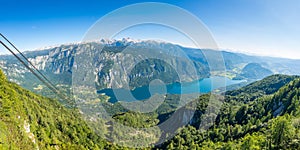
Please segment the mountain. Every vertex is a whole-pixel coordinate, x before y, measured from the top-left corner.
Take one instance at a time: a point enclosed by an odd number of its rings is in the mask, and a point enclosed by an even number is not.
[[[90,60],[94,69],[91,73],[95,75],[96,85],[99,90],[107,88],[112,88],[114,84],[119,88],[124,87],[125,84],[130,82],[131,88],[146,85],[153,79],[159,78],[166,83],[178,82],[180,80],[192,81],[200,78],[204,78],[209,76],[208,66],[200,62],[195,61],[193,62],[186,58],[180,57],[180,51],[178,47],[174,45],[166,43],[160,43],[152,41],[135,43],[131,42],[113,41],[102,41],[100,42],[96,42],[77,44],[65,45],[40,51],[25,52],[25,54],[31,62],[55,84],[58,84],[62,86],[70,86],[72,82],[72,74],[75,67],[82,69],[89,68],[90,70],[82,70],[80,72],[91,71],[90,66],[85,66],[79,67],[77,66],[82,64],[79,55]],[[35,80],[31,73],[23,66],[11,55],[0,56],[0,66],[11,80],[29,89],[37,92],[44,87],[39,81]],[[191,72],[192,69],[190,64],[197,66],[195,72]],[[178,78],[178,71],[184,75],[182,80]],[[142,61],[147,56],[151,57],[153,58]],[[89,52],[91,52],[91,56],[84,56]],[[131,72],[127,72],[129,68],[132,68]],[[86,79],[87,77],[83,76],[82,78]]]
[[[255,99],[264,95],[268,95],[272,94],[277,91],[283,86],[287,84],[299,76],[294,76],[275,74],[277,75],[272,75],[261,80],[257,81],[238,89],[226,92],[226,95],[232,97],[228,99],[232,99],[234,98],[237,100],[247,102],[252,101]]]
[[[66,108],[56,100],[40,96],[22,88],[16,84],[9,81],[0,69],[0,150],[13,149],[31,149],[62,149],[66,150],[73,149],[78,149],[82,150],[87,149],[127,149],[134,149],[136,148],[125,147],[111,142],[104,138],[105,137],[111,135],[118,135],[125,138],[124,140],[132,140],[132,138],[137,138],[145,139],[145,137],[141,138],[140,136],[150,136],[146,139],[151,139],[154,133],[144,134],[140,131],[139,134],[133,134],[122,136],[122,129],[116,129],[112,130],[109,122],[103,123],[98,123],[93,120],[88,119],[83,116],[83,112],[75,108]],[[153,113],[146,114],[133,112],[129,112],[119,107],[119,104],[111,105],[107,102],[102,105],[106,107],[111,107],[111,111],[115,111],[116,114],[112,116],[117,122],[124,123],[124,125],[139,128],[146,128],[154,126],[159,122],[157,114]],[[86,107],[91,106],[89,109],[96,110],[98,104],[94,103],[95,104],[86,104]],[[98,116],[97,120],[101,122],[105,120]],[[154,146],[144,147],[143,149],[150,149]],[[111,137],[112,139],[116,138],[120,141],[119,137]],[[94,122],[96,126],[90,123]]]
[[[213,114],[213,110],[209,116],[217,115],[216,120],[210,128],[206,130],[197,130],[201,121],[198,119],[202,116],[211,95],[203,95],[195,102],[197,105],[197,109],[193,118],[194,122],[186,127],[183,127],[175,137],[160,147],[162,149],[174,149],[172,148],[186,149],[190,148],[195,149],[300,149],[300,141],[299,134],[300,128],[299,123],[300,111],[300,77],[281,75],[274,75],[237,90],[231,91],[226,93],[226,99],[222,106],[219,114]],[[254,98],[252,101],[248,101],[240,97],[239,93]],[[257,93],[262,93],[258,97]]]
[[[225,93],[225,99],[219,112],[215,115],[213,110],[205,116],[217,116],[214,122],[207,121],[213,124],[206,130],[199,128],[202,121],[201,119],[206,111],[211,94],[204,94],[180,110],[175,112],[177,103],[178,95],[168,95],[166,100],[155,112],[147,113],[131,112],[122,108],[117,102],[114,105],[104,102],[104,106],[113,113],[113,118],[118,122],[127,126],[141,128],[146,128],[158,124],[168,118],[172,113],[178,113],[179,121],[187,115],[185,112],[195,111],[195,113],[187,126],[182,126],[174,137],[160,145],[151,148],[158,149],[268,149],[300,149],[300,125],[299,127],[300,107],[299,99],[300,95],[300,76],[277,75],[273,75],[258,81],[254,82],[242,88]],[[14,83],[7,81],[6,77],[0,70],[0,149],[112,149],[130,149],[111,144],[100,137],[99,133],[95,133],[81,116],[77,109],[68,109],[62,106],[58,101],[40,96],[23,89]],[[101,130],[103,134],[110,132],[106,126],[98,126]],[[96,104],[88,104],[95,110]],[[131,135],[126,135],[126,140],[130,139]],[[194,111],[191,105],[197,105]],[[214,99],[218,99],[218,96],[213,96]],[[212,106],[211,111],[216,107]]]
[[[237,79],[261,79],[274,73],[268,69],[265,68],[260,65],[261,64],[255,63],[250,63],[246,65],[242,70],[240,74],[236,77],[234,78]]]
[[[300,149],[300,143],[299,133],[300,129],[299,123],[300,111],[300,105],[299,100],[300,94],[300,76],[295,76],[281,75],[277,74],[268,77],[236,90],[228,91],[225,95],[225,100],[222,105],[220,111],[214,110],[219,108],[215,105],[210,106],[207,104],[211,101],[218,100],[220,96],[209,94],[202,95],[198,98],[177,111],[182,112],[180,118],[185,118],[190,111],[196,111],[187,125],[181,127],[173,138],[160,145],[155,146],[158,149]],[[171,108],[176,104],[177,100],[176,95],[171,96],[169,95],[166,102],[157,110],[161,110],[149,116],[157,116],[160,122],[167,120],[172,114],[176,113],[176,108]],[[121,118],[120,122],[127,125],[139,125],[138,121],[132,118],[140,118],[140,114],[130,113],[119,113],[114,118]],[[204,121],[208,128],[204,130],[200,123]],[[149,119],[149,123],[155,122],[155,118]],[[213,116],[216,116],[216,121],[212,120]],[[211,111],[205,114],[208,108]],[[130,119],[126,118],[127,115]]]
[[[22,88],[14,83],[8,81],[0,69],[0,145],[0,149],[75,149],[102,149],[113,148],[114,146],[99,138],[100,136],[93,131],[85,122],[77,110],[64,108],[58,101],[40,96]]]
[[[299,70],[300,68],[298,65],[300,62],[300,60],[292,59],[280,58],[261,56],[254,56],[240,53],[225,51],[221,51],[225,64],[227,73],[225,76],[232,78],[236,77],[240,74],[241,74],[242,69],[248,64],[258,64],[262,67],[269,70],[274,74],[282,74],[293,75],[300,74]],[[198,49],[190,48],[186,48],[182,47],[182,48],[189,57],[194,60],[202,61],[205,57],[202,52],[201,54]],[[201,51],[206,53],[207,52],[215,51],[217,50],[209,49],[201,49]],[[258,78],[256,79],[260,79],[262,78]]]
[[[115,40],[102,40],[99,41],[80,43],[67,44],[35,51],[28,51],[23,53],[32,63],[38,69],[52,82],[65,92],[71,93],[70,88],[75,79],[89,80],[90,79],[81,72],[88,72],[95,76],[95,83],[97,90],[112,88],[128,88],[133,89],[140,86],[147,85],[154,79],[160,79],[166,83],[181,82],[187,82],[208,77],[212,75],[219,76],[225,76],[231,78],[242,78],[251,81],[260,79],[272,73],[293,74],[300,74],[300,61],[296,60],[277,58],[254,56],[223,51],[219,51],[223,56],[226,69],[226,72],[214,71],[212,67],[220,64],[217,61],[209,64],[206,58],[207,54],[214,54],[218,51],[209,49],[198,49],[188,48],[164,42],[152,41],[137,41],[129,39]],[[51,95],[51,92],[39,81],[21,64],[11,55],[0,55],[0,67],[8,77],[8,79],[34,92],[47,96]],[[87,64],[84,66],[79,66],[82,64]],[[152,59],[143,59],[149,57]],[[125,86],[129,83],[129,87]]]

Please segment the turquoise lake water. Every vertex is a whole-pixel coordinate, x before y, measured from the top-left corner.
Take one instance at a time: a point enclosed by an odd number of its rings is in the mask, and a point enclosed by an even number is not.
[[[144,100],[149,98],[154,94],[185,94],[198,93],[202,94],[210,92],[216,89],[231,85],[240,83],[244,81],[245,80],[232,80],[228,78],[224,77],[209,77],[211,78],[207,78],[191,82],[181,83],[174,83],[166,85],[159,85],[144,86],[133,89],[135,90],[119,89],[105,89],[97,92],[100,93],[106,93],[104,94],[110,97],[110,98],[109,102],[113,103],[119,101],[129,101]]]

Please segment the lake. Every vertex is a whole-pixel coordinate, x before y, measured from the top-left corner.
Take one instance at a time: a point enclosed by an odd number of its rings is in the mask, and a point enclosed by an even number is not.
[[[232,80],[228,78],[224,77],[215,76],[213,77],[207,78],[190,82],[182,83],[178,83],[178,82],[166,85],[160,84],[157,82],[159,84],[153,84],[150,86],[146,86],[138,87],[133,90],[123,89],[124,88],[116,89],[105,89],[98,91],[99,95],[101,92],[110,97],[110,98],[109,102],[114,103],[118,101],[129,101],[144,100],[149,98],[154,94],[185,94],[198,93],[202,94],[210,92],[216,89],[231,85],[240,83],[246,81],[244,80]]]

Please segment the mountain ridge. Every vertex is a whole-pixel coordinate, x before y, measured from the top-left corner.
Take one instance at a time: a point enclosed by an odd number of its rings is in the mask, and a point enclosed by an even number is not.
[[[279,73],[293,75],[300,74],[300,60],[291,60],[287,59],[282,63],[278,63],[280,59],[275,58],[250,56],[243,54],[223,51],[219,51],[224,59],[225,71],[215,71],[211,70],[214,65],[208,63],[204,53],[213,53],[217,50],[205,49],[197,49],[184,47],[165,42],[151,41],[134,41],[127,39],[121,40],[101,40],[93,42],[80,43],[65,45],[39,51],[29,51],[24,53],[32,63],[56,85],[62,87],[64,91],[70,91],[74,77],[78,77],[73,74],[74,64],[80,61],[77,56],[77,53],[82,52],[87,49],[91,51],[95,58],[90,61],[94,64],[94,70],[90,73],[95,75],[96,79],[96,87],[99,91],[101,89],[112,88],[113,84],[118,86],[113,88],[122,88],[129,82],[131,90],[139,86],[147,85],[153,79],[158,78],[167,83],[179,82],[176,71],[180,71],[185,78],[181,79],[183,81],[189,81],[206,78],[212,75],[217,76],[224,76],[233,79],[242,75],[244,67],[252,63],[256,63],[265,68],[272,71],[274,74]],[[47,88],[39,81],[11,55],[0,56],[0,66],[8,77],[8,79],[32,91],[48,96]],[[156,60],[140,61],[140,54],[157,56],[163,61]],[[265,77],[265,75],[251,79],[247,77],[245,79],[251,82]],[[151,53],[144,53],[143,49],[151,50]],[[127,69],[135,67],[133,71],[127,73]],[[168,55],[160,55],[159,51],[162,51]],[[192,62],[192,66],[186,67],[185,65]],[[155,68],[151,68],[152,65],[161,67]],[[168,54],[171,54],[172,58],[169,58]],[[169,76],[165,76],[167,70]],[[85,75],[80,78],[86,79]],[[196,72],[191,72],[194,68]],[[84,72],[89,70],[80,70]],[[85,68],[85,65],[80,68]],[[249,71],[250,74],[254,71]]]
[[[299,134],[300,128],[299,123],[300,111],[299,113],[300,80],[299,76],[290,77],[283,75],[274,75],[253,83],[243,89],[237,89],[240,91],[246,90],[250,87],[255,88],[262,84],[266,84],[265,87],[271,87],[277,83],[280,85],[274,90],[268,94],[264,94],[257,97],[252,101],[246,102],[233,96],[227,96],[219,114],[210,113],[208,116],[212,116],[217,115],[216,121],[213,124],[207,131],[197,130],[201,121],[196,119],[203,115],[203,108],[207,107],[208,100],[210,96],[206,95],[200,96],[200,98],[196,100],[197,104],[197,109],[193,118],[194,122],[192,124],[182,128],[176,136],[162,146],[161,148],[172,149],[178,147],[181,149],[187,149],[192,147],[196,149],[300,149]],[[277,79],[276,83],[268,82],[272,79],[278,78]],[[254,97],[256,93],[248,93]],[[237,91],[233,91],[226,94],[234,93]]]

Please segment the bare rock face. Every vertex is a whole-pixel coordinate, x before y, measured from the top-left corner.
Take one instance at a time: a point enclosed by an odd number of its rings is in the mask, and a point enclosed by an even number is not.
[[[110,41],[102,40],[98,42],[93,42],[63,45],[42,50],[23,52],[29,61],[40,71],[46,75],[54,84],[66,84],[70,86],[73,82],[90,82],[99,89],[112,88],[133,88],[149,84],[152,79],[159,79],[167,83],[182,81],[190,81],[209,76],[208,66],[202,62],[195,61],[183,56],[183,51],[176,45],[166,43],[151,41],[132,41],[124,39],[120,41]],[[0,56],[0,65],[11,81],[16,82],[24,86],[32,86],[31,82],[35,82],[35,77],[20,63],[12,56],[8,55],[4,57]],[[30,78],[30,82],[23,79]]]

